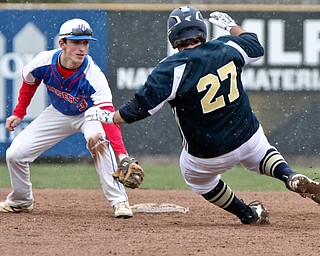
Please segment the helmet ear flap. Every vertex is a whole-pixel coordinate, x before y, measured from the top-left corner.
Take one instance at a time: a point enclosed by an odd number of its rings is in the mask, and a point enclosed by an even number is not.
[[[184,6],[174,9],[169,16],[167,24],[168,24],[168,38],[172,46],[174,47],[174,42],[179,39],[189,39],[198,37],[200,34],[206,38],[207,34],[207,27],[201,14],[200,11],[193,7],[188,6]]]

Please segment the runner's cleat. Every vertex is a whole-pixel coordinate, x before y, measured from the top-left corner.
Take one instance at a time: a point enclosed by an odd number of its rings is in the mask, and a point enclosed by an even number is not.
[[[261,202],[257,201],[253,201],[247,206],[249,207],[247,213],[247,215],[243,218],[241,220],[242,223],[245,224],[254,224],[261,225],[268,224],[269,222],[269,217],[268,219],[269,214],[266,209]]]
[[[312,180],[304,175],[295,173],[295,174],[290,175],[287,181],[287,185],[288,189],[300,194],[303,197],[308,197],[317,203],[320,204],[320,185],[319,183]]]

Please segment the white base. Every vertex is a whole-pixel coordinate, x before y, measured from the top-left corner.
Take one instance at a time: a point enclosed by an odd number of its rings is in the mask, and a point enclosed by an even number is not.
[[[187,213],[189,210],[189,208],[186,208],[178,205],[165,203],[158,205],[154,203],[147,203],[143,204],[136,204],[130,207],[131,208],[133,212],[137,212],[156,213],[175,212]]]

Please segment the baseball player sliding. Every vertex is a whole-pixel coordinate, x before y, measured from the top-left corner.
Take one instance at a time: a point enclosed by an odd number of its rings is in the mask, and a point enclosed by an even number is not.
[[[16,136],[6,153],[6,159],[12,187],[12,191],[3,202],[0,202],[0,212],[9,213],[32,212],[34,205],[34,200],[30,178],[29,164],[35,160],[39,155],[68,136],[78,132],[83,133],[87,143],[87,147],[92,156],[96,170],[99,176],[103,192],[109,203],[114,207],[115,217],[122,218],[128,218],[133,216],[124,186],[112,176],[117,169],[117,161],[115,154],[119,157],[119,161],[129,158],[123,142],[119,125],[102,125],[99,121],[87,122],[84,116],[84,111],[93,106],[97,106],[105,110],[114,111],[111,92],[106,78],[100,69],[87,54],[90,42],[96,40],[93,36],[93,31],[86,21],[77,18],[66,21],[60,28],[59,41],[60,48],[39,53],[33,60],[24,67],[22,72],[23,82],[19,94],[18,103],[10,117],[6,121],[6,128],[12,132],[26,114],[26,110],[38,86],[43,82],[46,87],[51,103],[35,120]]]
[[[320,184],[303,175],[293,171],[277,149],[270,145],[258,120],[251,108],[248,96],[245,91],[241,79],[241,74],[244,66],[260,59],[264,55],[264,50],[256,35],[246,31],[238,25],[229,15],[219,12],[212,12],[208,20],[218,27],[227,31],[231,34],[207,41],[207,27],[201,14],[197,9],[190,6],[183,6],[172,11],[168,20],[168,37],[173,48],[177,48],[180,51],[160,62],[154,69],[143,86],[137,90],[133,99],[121,106],[119,110],[115,112],[106,111],[93,107],[86,111],[87,120],[99,120],[105,123],[131,123],[155,114],[167,101],[171,106],[183,139],[183,147],[180,158],[180,168],[186,183],[197,193],[201,195],[209,202],[238,217],[243,224],[265,224],[269,222],[267,210],[261,202],[257,201],[247,204],[237,197],[234,192],[221,178],[221,174],[239,163],[249,170],[275,178],[284,182],[287,188],[305,197],[308,197],[320,204]]]

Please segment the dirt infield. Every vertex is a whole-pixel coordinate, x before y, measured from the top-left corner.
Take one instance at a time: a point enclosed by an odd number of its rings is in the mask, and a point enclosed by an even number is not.
[[[43,190],[35,189],[34,193],[36,204],[33,214],[1,214],[1,233],[0,237],[1,255],[140,255],[144,256],[161,255],[173,255],[177,256],[192,255],[278,255],[319,255],[320,251],[320,207],[311,200],[302,198],[298,195],[290,192],[277,193],[240,192],[236,193],[247,202],[257,199],[264,202],[270,213],[270,224],[266,226],[249,226],[240,224],[237,218],[208,203],[201,197],[190,191],[128,190],[131,205],[145,203],[167,203],[179,205],[190,208],[188,213],[136,213],[132,219],[114,219],[112,208],[107,205],[101,190]],[[0,192],[2,198],[10,191],[3,188]]]

